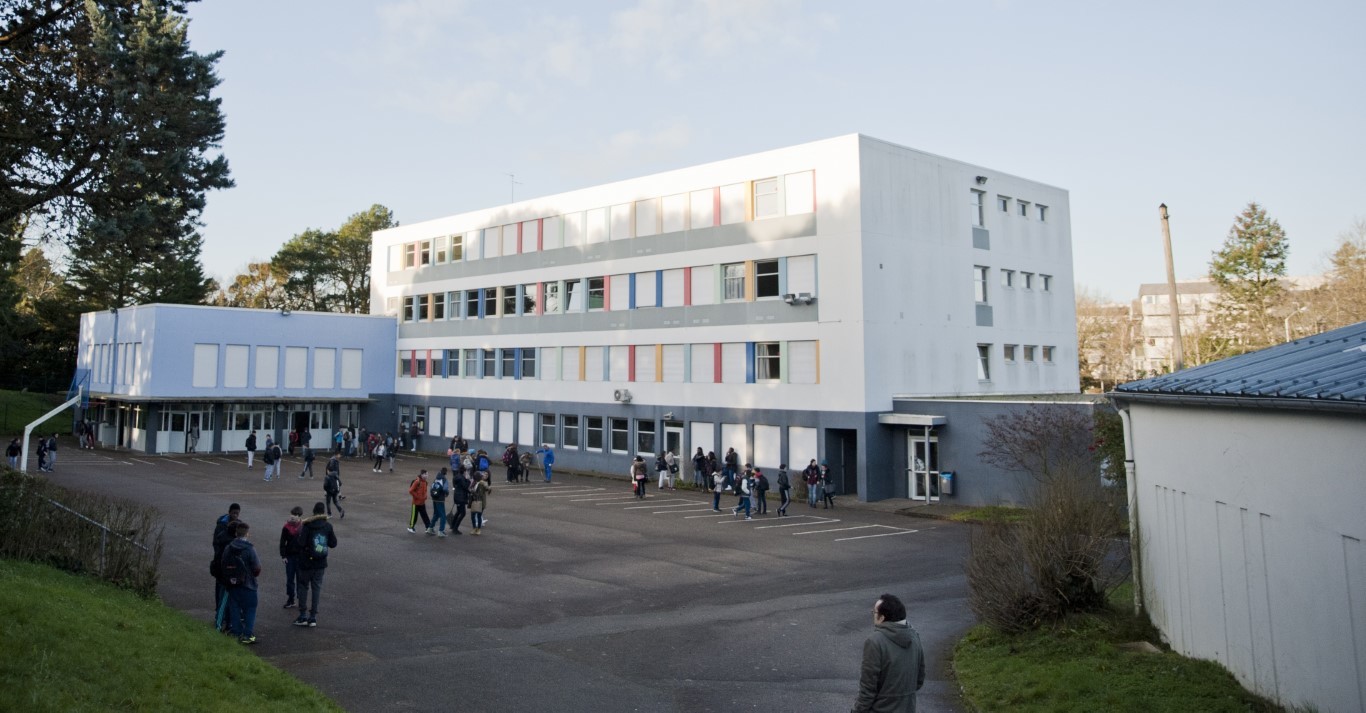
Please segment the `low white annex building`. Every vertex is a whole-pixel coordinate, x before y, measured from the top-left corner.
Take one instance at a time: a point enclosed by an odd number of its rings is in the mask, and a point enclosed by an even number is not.
[[[1325,713],[1366,711],[1366,468],[1366,322],[1160,377],[1120,385],[1111,395],[1125,417],[1133,534],[1141,553],[1137,568],[1142,599],[1153,622],[1176,651],[1222,663],[1247,687],[1285,705],[1312,706]]]

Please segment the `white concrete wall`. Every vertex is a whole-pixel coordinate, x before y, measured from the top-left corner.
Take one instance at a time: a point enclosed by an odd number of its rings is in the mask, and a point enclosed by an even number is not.
[[[1360,711],[1366,708],[1366,523],[1366,433],[1361,416],[1339,416],[1283,411],[1227,410],[1135,404],[1131,407],[1145,597],[1154,623],[1178,652],[1223,663],[1247,687],[1287,705],[1314,705],[1321,711]]]

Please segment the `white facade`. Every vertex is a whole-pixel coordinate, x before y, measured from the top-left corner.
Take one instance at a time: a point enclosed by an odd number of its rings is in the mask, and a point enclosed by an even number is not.
[[[1361,478],[1366,446],[1360,415],[1132,403],[1129,407],[1134,471],[1130,479],[1139,524],[1143,597],[1153,622],[1177,652],[1220,662],[1250,689],[1287,705],[1311,705],[1323,713],[1366,710],[1366,531],[1366,479]]]
[[[870,451],[870,423],[899,396],[963,396],[1078,391],[1068,195],[1064,190],[857,135],[851,135],[395,228],[374,235],[371,303],[399,317],[396,399],[432,433],[461,433],[494,443],[527,442],[495,414],[536,414],[537,441],[567,442],[561,455],[634,454],[677,429],[676,449],[743,447],[742,457],[771,467],[831,451],[829,427],[849,431],[847,487],[864,490],[866,473],[884,456]],[[580,419],[602,419],[598,441]],[[627,420],[623,436],[612,420]]]

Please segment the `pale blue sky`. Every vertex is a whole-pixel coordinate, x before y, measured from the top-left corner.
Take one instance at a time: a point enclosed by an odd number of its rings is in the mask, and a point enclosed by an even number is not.
[[[1117,299],[1132,299],[1139,283],[1164,280],[1157,205],[1170,206],[1178,277],[1198,277],[1249,199],[1262,202],[1290,236],[1292,274],[1316,273],[1339,235],[1366,214],[1366,41],[1366,3],[1360,0],[1280,2],[1037,2],[956,0],[828,3],[793,0],[647,0],[544,2],[206,0],[191,6],[193,48],[226,52],[218,67],[228,132],[223,146],[238,187],[211,194],[204,218],[204,260],[211,275],[227,279],[308,227],[335,228],[349,215],[381,202],[406,224],[508,202],[510,173],[516,173],[518,200],[855,132],[1069,189],[1076,281]]]

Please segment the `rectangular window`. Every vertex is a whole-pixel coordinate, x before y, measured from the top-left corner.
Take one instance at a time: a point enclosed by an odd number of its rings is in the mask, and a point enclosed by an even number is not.
[[[564,283],[565,287],[565,312],[579,312],[583,311],[583,298],[581,285],[581,281],[577,280],[569,280]]]
[[[447,293],[436,293],[431,295],[432,303],[432,320],[446,320]]]
[[[466,378],[478,378],[481,374],[479,368],[479,351],[475,349],[463,349],[464,370],[463,368],[462,376]]]
[[[542,220],[541,232],[543,249],[548,250],[559,249],[562,245],[562,225],[559,217],[549,217]]]
[[[459,370],[460,366],[460,350],[456,349],[445,350],[445,371],[444,373],[446,378],[457,378],[460,374]]]
[[[1035,353],[1036,347],[1032,345],[1025,345],[1023,348],[1023,361],[1026,363],[1031,363],[1035,361]]]
[[[973,270],[974,278],[974,291],[975,301],[980,304],[984,304],[988,302],[987,283],[989,268],[982,266],[974,266]]]
[[[1041,349],[1041,355],[1043,363],[1053,363],[1054,359],[1054,347],[1050,346],[1043,346]]]
[[[1005,196],[998,196],[997,199],[999,210],[1008,214],[1010,206],[1010,198]]]
[[[714,190],[693,191],[690,195],[690,223],[689,228],[693,230],[712,227],[714,223],[715,206],[714,201]]]
[[[636,453],[652,455],[656,454],[656,423],[651,420],[636,420]],[[652,459],[647,459],[647,466],[649,470],[653,471],[653,464]]]
[[[611,311],[622,311],[630,308],[630,276],[625,274],[610,276],[608,305]]]
[[[629,446],[629,423],[628,419],[622,418],[610,418],[611,438],[611,452],[616,453],[627,453]]]
[[[605,305],[605,294],[606,278],[602,277],[590,277],[588,280],[588,311],[601,311]]]
[[[561,380],[566,381],[580,381],[580,349],[577,347],[565,347],[561,353]]]
[[[794,341],[788,343],[789,383],[796,384],[814,384],[819,382],[818,370],[819,362],[818,341]]]
[[[709,265],[691,268],[690,302],[693,306],[714,304],[715,299],[715,286],[716,266]]]
[[[1026,272],[1021,272],[1022,280],[1022,286],[1024,290],[1033,289],[1034,273]]]
[[[553,414],[540,414],[539,420],[540,422],[539,437],[538,442],[541,444],[549,444],[553,445],[557,443],[556,432],[556,416]]]
[[[550,282],[544,284],[544,314],[559,314],[562,310],[563,302],[561,298],[563,293],[564,283],[558,282]]]
[[[795,215],[811,213],[815,211],[814,172],[810,171],[784,175],[784,202],[786,215]]]
[[[600,382],[604,380],[604,366],[608,347],[600,346],[590,346],[583,350],[584,357],[583,362],[584,380],[591,382]]]
[[[1048,206],[1036,204],[1037,219],[1041,222],[1046,222],[1047,216]]]
[[[657,274],[654,270],[635,274],[635,308],[660,306],[656,303]]]
[[[747,345],[742,342],[722,344],[722,383],[741,384],[746,382],[746,372],[749,366],[746,361],[747,353]]]
[[[400,377],[412,377],[412,351],[398,351],[398,358],[399,359],[398,372]]]
[[[715,383],[715,345],[710,343],[704,344],[693,344],[690,351],[691,356],[690,383]]]
[[[685,346],[680,344],[664,345],[662,357],[663,379],[664,383],[683,383],[685,372]]]
[[[564,441],[563,446],[568,449],[569,448],[577,449],[580,445],[579,432],[579,417],[576,415],[561,415]]]
[[[585,218],[585,212],[577,212],[562,216],[563,232],[563,244],[565,248],[584,246],[586,231]]]
[[[659,306],[666,307],[676,307],[684,305],[684,270],[680,269],[664,270],[662,277],[662,293],[663,303]]]
[[[780,297],[779,260],[763,260],[756,262],[756,298],[775,298]]]
[[[1051,284],[1052,276],[1043,274],[1039,274],[1040,282],[1040,289],[1046,292],[1051,291]]]
[[[687,225],[688,201],[688,194],[679,194],[671,196],[667,196],[662,199],[662,233],[679,232],[685,230]]]
[[[501,235],[501,256],[510,256],[518,254],[518,224],[510,224],[502,226],[498,229]]]
[[[1014,280],[1015,270],[1000,270],[1002,287],[1014,287]]]
[[[984,199],[985,193],[977,190],[970,190],[970,218],[972,226],[981,227],[985,227],[984,216]]]
[[[512,348],[504,348],[500,350],[501,352],[501,378],[508,379],[514,378],[516,374],[516,350]]]
[[[781,216],[781,207],[778,178],[777,177],[755,181],[753,190],[754,218],[759,219]]]
[[[484,305],[483,303],[484,315],[487,318],[497,317],[498,298],[499,288],[495,287],[491,287],[483,289]]]
[[[517,286],[506,286],[501,288],[502,298],[503,316],[516,316],[518,312]]]
[[[497,366],[496,351],[492,349],[481,350],[481,373],[483,378],[496,378],[497,374]]]
[[[521,378],[526,379],[537,379],[537,348],[526,347],[521,350]]]
[[[585,423],[586,446],[588,450],[601,451],[604,446],[604,429],[602,417],[589,416],[584,419]]]
[[[561,350],[556,347],[543,347],[538,350],[538,354],[539,364],[538,368],[541,380],[557,380],[561,379],[560,372],[559,356]]]
[[[403,299],[403,314],[402,321],[407,322],[411,322],[415,320],[416,311],[415,306],[416,297],[412,296],[405,296]]]
[[[746,183],[738,183],[720,187],[721,224],[724,225],[740,223],[746,221]]]
[[[429,352],[426,350],[418,350],[414,355],[414,377],[428,377],[428,356]]]
[[[404,268],[412,268],[416,267],[417,253],[417,243],[408,243],[403,246],[404,254],[403,264]]]
[[[1029,203],[1025,201],[1018,201],[1018,212],[1021,217],[1027,218],[1029,214]]]
[[[1003,346],[1003,360],[1007,363],[1014,363],[1016,359],[1016,353],[1017,345],[1007,344]]]
[[[417,308],[417,321],[429,321],[431,315],[430,304],[434,296],[427,293],[427,295],[420,295],[416,296]]]
[[[633,204],[621,204],[610,207],[610,232],[609,239],[614,241],[632,238],[633,229],[632,220]]]
[[[977,376],[980,381],[986,381],[990,380],[990,360],[991,344],[977,344]]]
[[[635,382],[644,383],[652,383],[656,381],[656,345],[637,345],[635,349],[634,372],[631,376]]]
[[[744,263],[723,264],[723,298],[728,301],[741,300],[745,299],[745,267]]]
[[[419,242],[419,252],[418,256],[419,262],[419,266],[427,266],[431,264],[432,252],[432,244],[430,240]]]
[[[445,264],[448,260],[448,239],[445,235],[434,239],[434,260],[435,264]]]
[[[780,345],[776,342],[763,342],[755,344],[755,376],[756,382],[771,381],[777,382],[780,377]]]
[[[527,253],[536,252],[541,238],[540,233],[540,222],[536,220],[524,221],[521,225],[521,236],[520,245],[522,253]]]
[[[464,234],[455,234],[450,237],[449,262],[457,262],[463,259]]]
[[[630,377],[630,346],[612,346],[606,348],[608,352],[608,380],[614,382],[627,382]]]
[[[527,315],[532,315],[536,314],[537,302],[537,287],[536,283],[530,283],[522,286],[522,297],[520,301],[520,314]]]
[[[600,208],[586,211],[586,243],[591,245],[606,242],[608,233],[608,208]]]
[[[658,213],[659,199],[649,199],[635,202],[635,237],[651,236],[658,233]]]

